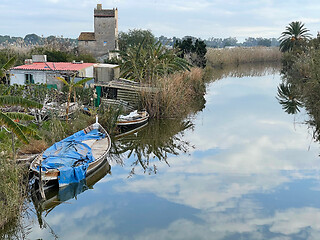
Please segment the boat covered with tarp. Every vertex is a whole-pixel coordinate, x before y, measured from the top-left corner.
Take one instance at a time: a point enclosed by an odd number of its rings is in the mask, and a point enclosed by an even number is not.
[[[106,159],[107,153],[109,152],[111,145],[111,140],[109,135],[105,129],[97,122],[88,127],[54,144],[34,159],[29,168],[35,173],[35,177],[46,185],[51,185],[55,183],[58,183],[60,187],[73,183],[78,182],[86,178],[86,176],[97,169]]]

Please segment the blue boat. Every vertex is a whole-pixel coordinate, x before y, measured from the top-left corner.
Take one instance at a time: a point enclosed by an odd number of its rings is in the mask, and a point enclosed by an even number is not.
[[[84,129],[56,143],[40,154],[34,159],[30,166],[30,170],[34,172],[35,178],[43,183],[43,186],[49,186],[57,184],[61,187],[83,180],[101,166],[105,161],[111,146],[111,140],[109,135],[105,129],[97,122]]]

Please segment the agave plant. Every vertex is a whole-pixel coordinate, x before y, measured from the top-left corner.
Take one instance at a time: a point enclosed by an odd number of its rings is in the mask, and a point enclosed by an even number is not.
[[[289,114],[295,114],[300,111],[298,107],[302,107],[302,103],[297,99],[294,93],[293,88],[291,84],[287,84],[281,83],[278,88],[278,90],[277,99],[282,106],[283,109]]]
[[[294,47],[299,45],[304,41],[310,39],[311,35],[311,34],[307,33],[310,31],[306,28],[305,28],[303,23],[301,22],[295,21],[297,22],[292,22],[286,27],[286,31],[282,32],[282,33],[279,39],[280,41],[280,50],[283,52],[287,52],[293,50]]]

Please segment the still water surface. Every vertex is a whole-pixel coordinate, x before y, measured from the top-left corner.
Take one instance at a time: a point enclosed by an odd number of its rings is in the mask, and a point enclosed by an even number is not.
[[[208,84],[205,108],[187,121],[152,122],[138,133],[121,138],[115,141],[110,158],[111,174],[104,168],[88,183],[89,189],[79,184],[53,198],[52,202],[42,204],[43,209],[58,205],[50,211],[43,211],[41,220],[30,210],[30,217],[25,219],[25,225],[31,228],[28,239],[207,239],[320,239],[320,167],[318,143],[314,143],[307,125],[301,123],[308,117],[302,112],[295,116],[286,114],[276,99],[277,87],[281,80],[278,70],[268,67],[238,72],[234,70],[228,74],[216,73],[218,80]],[[34,208],[32,202],[29,207]]]

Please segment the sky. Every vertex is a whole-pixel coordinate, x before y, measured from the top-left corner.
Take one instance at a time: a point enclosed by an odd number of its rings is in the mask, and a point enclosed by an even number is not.
[[[93,10],[99,2],[105,9],[118,8],[119,22],[119,31],[127,31],[131,29],[149,29],[156,36],[177,37],[192,36],[204,39],[212,38],[219,38],[236,37],[240,42],[249,37],[278,38],[291,21],[302,21],[314,37],[320,29],[320,2],[315,0],[307,0],[303,1],[293,0],[282,1],[276,0],[171,0],[61,0],[0,0],[0,7],[1,11],[0,18],[0,35],[19,36],[23,37],[27,34],[34,33],[40,36],[51,36],[49,35],[77,38],[82,31],[93,31]]]

